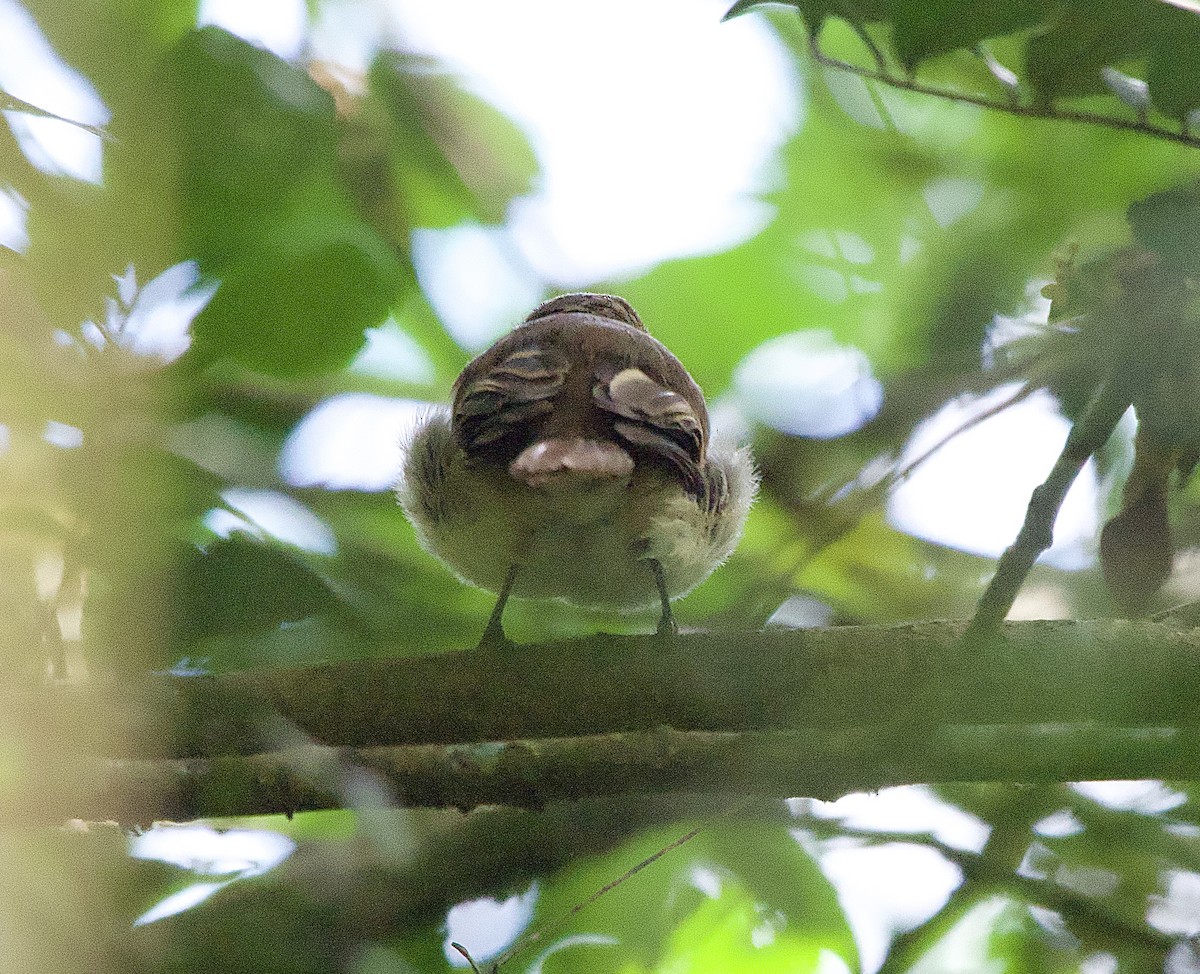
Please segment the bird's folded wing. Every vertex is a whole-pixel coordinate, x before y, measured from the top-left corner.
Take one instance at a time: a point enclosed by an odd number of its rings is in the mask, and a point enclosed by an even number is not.
[[[631,367],[619,371],[610,380],[597,382],[593,389],[593,399],[599,407],[615,416],[614,429],[618,437],[633,448],[663,460],[680,475],[686,490],[694,496],[707,502],[710,491],[704,472],[705,431],[701,421],[690,404],[683,396],[664,387],[639,369]]]
[[[530,421],[551,411],[553,398],[562,388],[570,367],[565,355],[555,348],[519,348],[483,374],[467,383],[459,390],[454,407],[455,435],[461,448],[469,455],[485,452],[510,437],[524,435],[523,431]]]

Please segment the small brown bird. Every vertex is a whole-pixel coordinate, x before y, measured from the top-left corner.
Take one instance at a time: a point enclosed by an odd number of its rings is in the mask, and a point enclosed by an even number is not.
[[[749,449],[716,450],[710,445],[708,415],[702,393],[684,367],[647,329],[628,302],[611,295],[576,293],[552,298],[465,367],[455,384],[452,411],[431,413],[412,433],[397,494],[423,545],[465,581],[499,594],[482,642],[505,642],[501,616],[508,597],[557,598],[580,606],[631,610],[661,604],[660,635],[676,631],[669,603],[694,588],[728,557],[736,545],[758,485]]]

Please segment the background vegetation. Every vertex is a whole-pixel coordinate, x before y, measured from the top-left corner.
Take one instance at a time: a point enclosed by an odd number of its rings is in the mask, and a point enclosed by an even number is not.
[[[381,51],[364,77],[346,80],[303,56],[289,63],[216,27],[197,28],[194,2],[115,0],[85,5],[26,3],[57,52],[93,83],[108,109],[99,186],[40,168],[10,127],[0,129],[0,184],[27,212],[27,245],[0,253],[3,590],[0,664],[7,686],[129,680],[146,671],[211,672],[446,652],[475,642],[491,598],[461,586],[418,546],[388,492],[297,487],[280,469],[283,444],[315,407],[344,392],[441,402],[470,354],[450,336],[417,281],[411,235],[421,228],[496,224],[537,178],[537,163],[518,128],[450,78],[400,51]],[[1119,373],[1157,437],[1139,449],[1141,487],[1121,498],[1133,446],[1120,435],[1098,456],[1104,521],[1123,507],[1140,512],[1107,560],[1136,577],[1180,552],[1171,594],[1117,591],[1124,601],[1159,609],[1188,592],[1187,554],[1200,530],[1187,474],[1194,459],[1197,157],[1187,126],[1200,104],[1200,14],[1163,2],[962,4],[892,1],[763,11],[791,51],[808,100],[803,124],[781,149],[766,228],[728,251],[663,263],[634,278],[588,285],[625,295],[715,401],[741,408],[764,475],[763,495],[734,560],[678,608],[684,627],[758,630],[788,599],[801,594],[842,624],[970,616],[992,563],[903,533],[884,514],[913,430],[953,397],[1005,385],[1013,397],[1044,388],[1073,420],[1101,381]],[[504,971],[831,971],[860,968],[859,949],[826,867],[828,852],[853,846],[924,846],[962,877],[943,906],[892,940],[884,970],[1199,971],[1200,802],[1191,783],[1156,786],[1122,809],[1070,786],[947,785],[928,792],[984,824],[975,847],[896,825],[867,830],[809,803],[747,805],[710,797],[596,799],[537,811],[397,811],[372,778],[343,768],[344,809],[230,824],[282,833],[297,845],[276,870],[131,857],[123,831],[5,829],[0,899],[5,960],[15,970],[402,972],[446,967],[446,913],[460,901],[522,893],[535,930],[701,820],[710,828],[508,962]],[[739,364],[769,340],[811,328],[862,352],[882,387],[882,408],[842,436],[822,438],[768,423]],[[53,738],[17,703],[1,716],[0,785],[13,796],[52,787],[45,770],[64,754],[151,746],[110,740],[104,713]],[[518,642],[646,628],[653,620],[596,617],[559,605],[514,605],[506,622]],[[1030,584],[1070,617],[1117,615],[1097,566],[1073,572],[1040,566]],[[420,347],[429,369],[413,378],[379,377],[352,366],[370,335],[388,320]],[[247,491],[271,491],[326,527],[304,548],[238,509]],[[192,299],[191,343],[181,355],[146,354],[146,319],[164,293]],[[207,902],[133,929],[145,909],[200,880],[226,885]],[[1029,315],[1039,287],[1054,280],[1052,322],[1011,337],[996,317]],[[817,63],[841,58],[896,83]],[[38,109],[7,94],[9,121]],[[902,90],[919,81],[955,98]],[[1093,112],[1109,125],[1052,117]]]

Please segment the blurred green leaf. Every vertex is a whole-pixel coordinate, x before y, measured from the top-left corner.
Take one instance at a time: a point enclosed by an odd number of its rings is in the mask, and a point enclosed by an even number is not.
[[[1200,270],[1200,184],[1190,183],[1152,194],[1129,205],[1128,215],[1133,234],[1138,243],[1157,254],[1175,273],[1194,277]]]
[[[1048,103],[1057,98],[1092,94],[1105,91],[1100,69],[1120,64],[1128,59],[1144,57],[1148,49],[1149,34],[1168,5],[1161,3],[1139,3],[1128,0],[1069,0],[1055,6],[1045,29],[1031,37],[1027,48],[1025,69],[1040,102]]]
[[[239,258],[282,219],[297,200],[297,189],[328,180],[335,169],[337,139],[333,98],[302,70],[214,26],[190,32],[173,50],[159,70],[159,82],[169,98],[179,153],[179,189],[186,250],[209,272],[218,272]]]
[[[1196,66],[1195,53],[1200,47],[1200,11],[1166,3],[1158,4],[1154,23],[1157,28],[1153,36],[1147,76],[1151,98],[1156,106],[1168,115],[1185,122],[1191,112],[1200,107],[1200,68]]]
[[[1037,25],[1044,14],[1045,0],[1012,0],[1002,3],[991,3],[986,1],[938,0],[923,2],[916,0],[893,0],[888,18],[894,26],[894,43],[899,60],[906,70],[913,71],[921,61],[959,49],[972,50],[980,41]]]
[[[745,823],[718,823],[705,828],[699,835],[587,905],[566,929],[555,925],[555,921],[612,879],[685,833],[688,827],[680,823],[673,833],[659,830],[542,884],[529,931],[541,930],[546,947],[540,969],[557,974],[579,971],[666,970],[686,962],[689,969],[709,971],[743,969],[722,964],[744,964],[746,970],[777,970],[782,963],[798,971],[813,970],[823,949],[839,955],[852,965],[857,962],[854,942],[832,887],[786,828]],[[540,962],[533,946],[510,962],[520,971]],[[754,929],[771,930],[775,943],[760,949],[751,942]]]
[[[280,226],[258,251],[227,267],[218,291],[193,324],[194,343],[189,354],[204,361],[227,357],[253,370],[280,376],[299,376],[332,370],[348,363],[365,342],[364,330],[383,321],[403,279],[400,266],[388,248],[369,230],[357,222],[303,218]]]
[[[474,218],[487,224],[502,221],[512,198],[529,192],[538,166],[523,134],[501,112],[472,94],[446,74],[433,71],[410,56],[383,53],[372,66],[368,79],[371,97],[381,105],[395,132],[391,140],[391,174],[408,227],[448,227]]]
[[[769,826],[755,826],[742,823],[709,829],[694,840],[700,846],[692,853],[703,855],[718,868],[719,874],[731,876],[753,902],[757,919],[779,916],[780,948],[789,959],[762,957],[762,964],[805,963],[815,965],[820,952],[826,950],[839,956],[852,971],[859,966],[857,947],[835,889],[790,830]],[[763,966],[761,970],[772,970],[780,967]]]
[[[194,655],[212,637],[243,634],[259,637],[285,627],[291,627],[321,613],[338,610],[340,604],[323,579],[307,565],[301,555],[279,544],[259,542],[238,531],[226,539],[215,540],[204,550],[194,549],[189,560],[177,568],[175,619],[177,651],[182,655]]]
[[[1047,920],[1040,923],[1034,919],[1026,905],[1014,902],[1004,904],[989,925],[986,948],[988,960],[1006,973],[1033,972],[1048,974],[1067,974],[1080,970],[1081,952],[1068,934],[1054,931]]]

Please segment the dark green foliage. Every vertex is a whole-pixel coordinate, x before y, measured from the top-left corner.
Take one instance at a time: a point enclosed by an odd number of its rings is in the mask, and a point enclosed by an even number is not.
[[[1170,269],[1171,274],[1180,278],[1194,278],[1200,271],[1200,185],[1192,183],[1154,194],[1133,203],[1129,209],[1129,219],[1135,240],[1142,246],[1156,254]]]
[[[737,16],[763,4],[783,2],[800,10],[810,35],[818,38],[828,20],[841,17],[860,28],[888,27],[878,40],[908,74],[916,71],[925,62],[958,52],[963,62],[982,45],[994,43],[1011,51],[1013,41],[1022,52],[1021,60],[1008,65],[1028,88],[1036,105],[1047,106],[1059,99],[1107,93],[1101,69],[1131,67],[1148,82],[1150,99],[1163,114],[1182,122],[1200,103],[1200,73],[1194,57],[1200,38],[1200,13],[1188,5],[1138,0],[1019,0],[1003,3],[946,0],[867,0],[861,3],[842,3],[831,0],[738,0],[726,17]],[[969,92],[978,87],[976,78],[963,87]]]
[[[248,250],[295,207],[316,202],[306,197],[309,186],[321,186],[332,178],[336,157],[334,99],[299,68],[212,26],[187,35],[167,56],[154,79],[165,95],[178,153],[177,170],[183,247],[209,273],[218,273]]]
[[[324,373],[346,365],[363,344],[365,330],[384,321],[401,282],[401,270],[396,258],[370,229],[351,219],[334,221],[302,216],[283,224],[240,260],[225,265],[219,290],[195,322],[193,348],[188,354],[202,362],[225,356],[257,372],[289,377]]]

